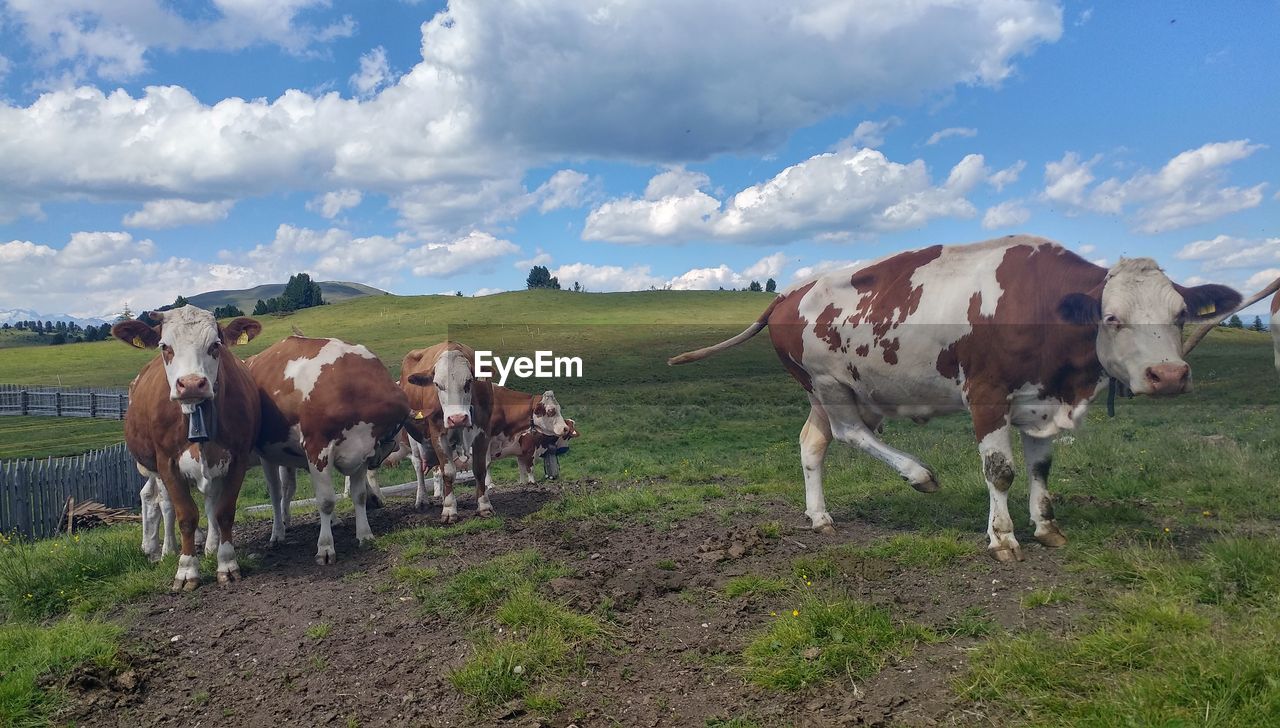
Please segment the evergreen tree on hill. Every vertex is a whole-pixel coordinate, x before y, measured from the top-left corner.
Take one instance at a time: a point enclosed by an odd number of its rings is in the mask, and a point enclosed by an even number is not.
[[[1243,329],[1244,327],[1243,323],[1238,314],[1233,314],[1226,324],[1227,328],[1239,329]]]
[[[549,269],[545,266],[537,265],[531,268],[526,280],[527,289],[534,289],[541,288],[559,290],[561,288],[557,278],[550,275]]]

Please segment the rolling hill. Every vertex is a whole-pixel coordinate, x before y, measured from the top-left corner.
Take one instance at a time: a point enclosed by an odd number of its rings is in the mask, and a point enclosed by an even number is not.
[[[207,292],[187,297],[192,305],[209,310],[233,303],[247,313],[252,312],[258,299],[264,300],[281,295],[286,287],[284,283],[278,284],[266,284],[244,290],[221,290]],[[377,296],[388,295],[385,291],[359,283],[332,281],[319,282],[325,302],[334,303],[367,296]]]

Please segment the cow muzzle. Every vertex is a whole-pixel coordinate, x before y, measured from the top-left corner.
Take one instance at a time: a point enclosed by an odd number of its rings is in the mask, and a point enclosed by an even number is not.
[[[206,376],[197,374],[190,374],[178,378],[175,382],[172,399],[184,403],[196,403],[213,398],[213,392],[209,380]]]
[[[1182,394],[1191,391],[1190,366],[1184,362],[1158,364],[1147,367],[1144,372],[1144,382],[1147,388],[1147,393],[1156,396],[1166,396]]]
[[[443,409],[443,416],[445,427],[449,429],[464,428],[472,426],[471,412],[469,407],[461,407],[445,406]]]

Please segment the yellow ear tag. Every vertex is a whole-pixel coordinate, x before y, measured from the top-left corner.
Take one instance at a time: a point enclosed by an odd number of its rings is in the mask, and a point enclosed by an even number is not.
[[[249,342],[249,338],[247,332],[242,332],[236,341],[236,345],[241,345],[245,344]]]
[[[1216,305],[1210,303],[1203,306],[1198,310],[1197,315],[1201,315],[1201,316],[1214,313],[1216,310]]]
[[[141,349],[146,348],[144,343],[140,337],[136,336],[131,340],[131,345],[137,348]]]
[[[414,419],[419,420],[425,419],[425,413],[422,411],[414,411],[413,413]]]

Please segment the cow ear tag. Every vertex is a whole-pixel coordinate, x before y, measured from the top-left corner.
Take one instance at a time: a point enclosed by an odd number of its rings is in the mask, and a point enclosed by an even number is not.
[[[236,341],[236,345],[243,345],[249,342],[248,332],[242,332]]]
[[[422,411],[414,411],[413,414],[415,420],[420,420],[425,419],[425,413]]]
[[[135,336],[131,341],[131,345],[137,348],[142,349],[146,348],[144,343],[139,336]]]
[[[1205,315],[1212,314],[1216,311],[1216,305],[1212,303],[1208,303],[1203,306],[1197,311],[1197,315],[1201,316]]]

